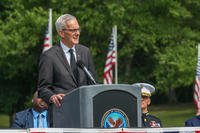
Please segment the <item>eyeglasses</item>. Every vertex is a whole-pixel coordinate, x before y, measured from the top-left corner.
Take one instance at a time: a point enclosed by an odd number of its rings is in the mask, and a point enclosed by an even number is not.
[[[79,28],[77,29],[62,29],[65,31],[69,31],[73,33],[80,32],[81,32],[81,29]]]

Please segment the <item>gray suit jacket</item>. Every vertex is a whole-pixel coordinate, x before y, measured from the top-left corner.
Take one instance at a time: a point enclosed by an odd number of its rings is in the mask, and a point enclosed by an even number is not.
[[[85,73],[82,69],[78,67],[79,79],[78,83],[74,76],[70,66],[60,45],[60,44],[54,46],[50,49],[42,54],[40,58],[39,65],[39,75],[38,86],[39,96],[43,99],[48,103],[50,98],[53,94],[64,93],[66,93],[80,86],[85,85],[89,85],[90,83],[89,79]],[[77,60],[81,60],[94,77],[95,77],[95,71],[92,58],[90,53],[89,48],[80,44],[76,45],[75,44],[76,54]]]
[[[34,128],[33,117],[34,117],[33,115],[32,108],[29,108],[27,109],[16,113],[15,118],[15,119],[12,124],[11,127],[12,128]],[[47,114],[47,122],[49,128],[49,124],[48,120],[49,116]]]

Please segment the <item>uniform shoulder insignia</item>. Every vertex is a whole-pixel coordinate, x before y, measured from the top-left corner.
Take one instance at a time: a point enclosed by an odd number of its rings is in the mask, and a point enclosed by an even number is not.
[[[149,120],[150,122],[149,123],[150,127],[162,127],[161,120],[155,116],[151,115],[149,115]]]

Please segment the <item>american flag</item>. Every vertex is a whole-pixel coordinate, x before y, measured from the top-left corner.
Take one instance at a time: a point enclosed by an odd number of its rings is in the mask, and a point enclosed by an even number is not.
[[[200,115],[200,43],[198,46],[198,57],[197,66],[197,70],[195,71],[197,71],[195,80],[194,95],[194,102],[196,106],[197,110],[197,114],[195,115]]]
[[[50,48],[52,47],[52,9],[49,9],[49,14],[48,25],[45,36],[43,47],[43,52],[44,52]]]
[[[115,31],[114,28],[111,35],[110,44],[109,42],[107,57],[105,66],[104,71],[103,78],[104,76],[104,84],[112,84],[113,78],[113,69],[115,68],[116,62],[116,47],[115,40],[116,38]]]

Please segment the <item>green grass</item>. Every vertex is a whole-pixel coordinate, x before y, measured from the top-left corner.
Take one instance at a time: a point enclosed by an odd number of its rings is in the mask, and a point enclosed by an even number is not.
[[[195,116],[196,111],[195,107],[193,103],[186,103],[188,104],[184,104],[168,105],[151,105],[149,108],[149,110],[150,114],[154,115],[161,119],[164,128],[165,127],[183,127],[184,125],[185,120],[194,116]],[[0,128],[8,128],[9,126],[9,119],[8,115],[2,114],[0,114]]]
[[[9,119],[8,115],[2,114],[0,114],[0,128],[8,128],[9,126]]]
[[[183,127],[184,125],[185,120],[186,120],[196,115],[196,111],[195,107],[193,103],[186,103],[188,104],[184,104],[168,105],[152,106],[150,106],[149,112],[154,115],[161,119],[164,128],[165,127]]]

